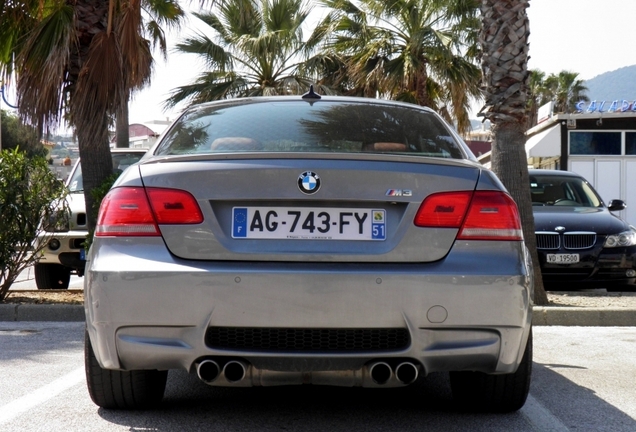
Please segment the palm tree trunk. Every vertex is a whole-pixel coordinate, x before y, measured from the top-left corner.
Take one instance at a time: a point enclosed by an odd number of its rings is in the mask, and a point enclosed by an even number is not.
[[[431,103],[430,96],[428,92],[427,84],[428,78],[428,72],[426,68],[426,64],[424,61],[419,68],[416,78],[416,84],[415,82],[416,92],[417,105],[431,107]]]
[[[71,119],[77,133],[83,180],[83,184],[87,218],[87,225],[89,232],[93,232],[95,228],[99,203],[95,204],[92,192],[95,188],[100,186],[111,176],[113,171],[108,134],[108,100],[102,100],[93,93],[88,92],[79,97],[77,90],[80,74],[88,58],[92,40],[97,33],[106,29],[108,18],[108,3],[100,0],[79,0],[75,2],[76,27],[79,35],[77,47],[71,54],[69,78],[74,84],[71,88],[70,107],[72,114]]]
[[[129,131],[129,116],[128,97],[126,97],[122,104],[116,117],[116,148],[127,148],[130,146]]]
[[[76,124],[83,181],[87,219],[87,224],[89,232],[93,232],[95,228],[96,224],[97,215],[100,203],[96,203],[93,197],[92,190],[102,185],[105,180],[113,174],[112,160],[110,152],[108,133],[108,116],[104,114],[100,116],[91,115],[89,119],[85,119],[91,122],[92,131],[90,127],[82,127],[82,122],[77,122]],[[100,131],[96,134],[92,132],[97,130]]]
[[[480,114],[492,122],[493,142],[491,162],[493,171],[497,174],[517,204],[521,215],[524,238],[531,255],[534,271],[534,303],[541,305],[548,304],[547,295],[543,286],[536,246],[535,228],[530,194],[524,131],[527,123],[526,101],[529,73],[527,69],[529,25],[526,10],[528,6],[528,0],[482,0],[481,10],[482,26],[479,37],[483,52],[482,67],[485,84],[485,106]]]

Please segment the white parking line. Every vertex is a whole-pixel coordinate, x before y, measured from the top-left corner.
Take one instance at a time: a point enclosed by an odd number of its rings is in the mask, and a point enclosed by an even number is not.
[[[535,399],[532,395],[528,395],[525,405],[520,411],[526,418],[531,425],[538,431],[545,432],[549,431],[552,432],[568,432],[569,428],[565,425],[545,407]]]
[[[83,366],[40,388],[9,403],[0,407],[0,426],[29,410],[55,397],[64,391],[76,385],[85,380],[85,372]]]

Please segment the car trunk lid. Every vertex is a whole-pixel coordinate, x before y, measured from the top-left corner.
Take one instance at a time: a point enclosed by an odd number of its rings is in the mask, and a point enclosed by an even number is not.
[[[449,252],[457,235],[458,228],[424,228],[414,226],[413,220],[423,200],[432,193],[454,191],[474,191],[481,169],[469,162],[427,158],[391,157],[376,155],[354,157],[278,155],[274,158],[259,156],[226,157],[218,156],[149,161],[139,166],[144,186],[148,188],[170,188],[186,190],[196,198],[204,217],[203,223],[194,225],[159,225],[162,236],[171,253],[183,259],[204,260],[349,262],[427,262],[441,259]]]

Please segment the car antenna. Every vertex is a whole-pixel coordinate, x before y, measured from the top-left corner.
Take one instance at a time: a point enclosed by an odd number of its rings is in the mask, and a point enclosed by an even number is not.
[[[311,84],[308,92],[303,95],[302,98],[305,99],[321,99],[321,96],[318,94],[314,92],[313,84]]]

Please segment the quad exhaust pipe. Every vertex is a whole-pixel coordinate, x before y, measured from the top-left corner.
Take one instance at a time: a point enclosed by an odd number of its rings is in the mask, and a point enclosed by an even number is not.
[[[215,381],[220,374],[221,370],[217,362],[207,359],[202,361],[196,365],[196,371],[198,376],[203,382],[207,383],[211,383]]]
[[[383,362],[377,362],[372,364],[369,368],[369,372],[373,382],[379,385],[383,385],[387,383],[392,376],[393,372],[391,368],[387,363]]]
[[[369,367],[369,373],[374,383],[378,385],[383,385],[388,383],[393,376],[401,383],[407,385],[416,381],[419,374],[419,369],[417,365],[412,362],[402,362],[396,366],[394,371],[387,362],[374,362]]]
[[[419,368],[415,364],[411,362],[403,362],[398,365],[395,370],[396,377],[401,383],[406,384],[410,384],[416,381],[418,377],[419,372]]]
[[[239,361],[233,360],[226,363],[223,369],[223,373],[227,381],[231,383],[235,383],[240,381],[245,378],[246,374],[247,365]]]
[[[410,384],[416,381],[419,375],[421,366],[413,361],[404,361],[397,364],[384,361],[375,361],[367,364],[365,369],[346,371],[312,372],[308,374],[300,372],[284,372],[255,369],[243,360],[228,360],[207,358],[194,363],[197,375],[204,383],[225,386],[259,386],[301,384],[310,377],[309,382],[317,384],[374,387],[384,386],[389,387],[397,387]]]
[[[243,380],[247,374],[247,364],[243,362],[235,360],[228,361],[222,368],[216,360],[206,359],[196,363],[196,372],[198,377],[205,383],[210,384],[214,382],[222,375],[228,382],[233,384]]]

